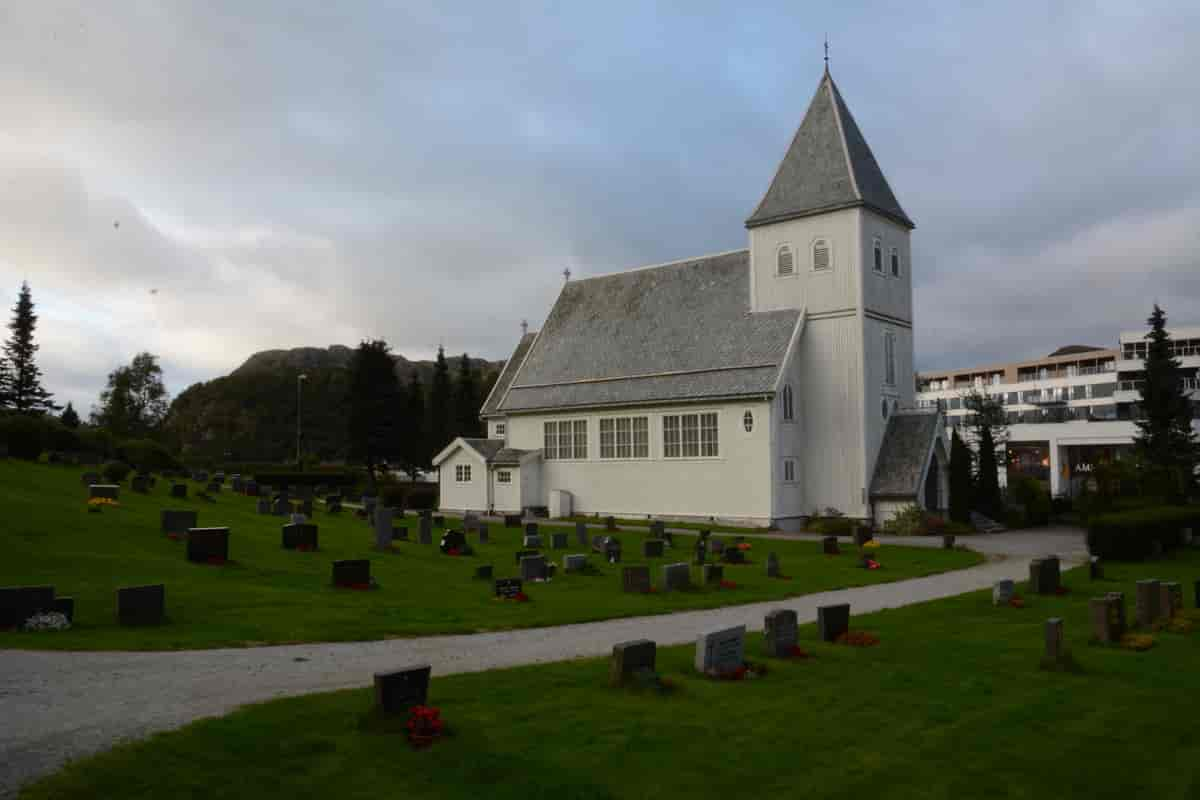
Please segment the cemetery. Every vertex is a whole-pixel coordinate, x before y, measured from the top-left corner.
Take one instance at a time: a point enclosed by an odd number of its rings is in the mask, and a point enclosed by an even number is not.
[[[302,641],[346,641],[532,627],[750,603],[840,588],[899,580],[973,566],[982,560],[976,553],[889,545],[878,554],[886,569],[861,570],[855,549],[845,547],[839,556],[824,556],[819,541],[741,542],[741,550],[731,535],[714,532],[702,563],[698,563],[695,536],[651,537],[649,527],[609,531],[544,521],[509,520],[513,525],[428,514],[422,517],[393,511],[389,529],[384,511],[369,521],[274,492],[271,498],[234,493],[230,480],[157,480],[144,492],[126,492],[96,515],[85,512],[94,485],[81,481],[82,468],[0,461],[0,500],[10,519],[5,559],[0,559],[0,587],[53,586],[59,596],[73,598],[71,629],[40,633],[0,630],[0,649],[135,650],[186,649]],[[120,625],[115,601],[118,588],[165,586],[165,625]],[[370,592],[347,591],[334,586],[334,562],[369,561],[369,578],[345,583],[374,587]],[[496,602],[493,582],[504,579],[522,580],[527,603]],[[215,482],[224,487],[205,503],[197,494]],[[627,567],[637,567],[638,577],[626,578]],[[182,498],[172,486],[188,487]]]

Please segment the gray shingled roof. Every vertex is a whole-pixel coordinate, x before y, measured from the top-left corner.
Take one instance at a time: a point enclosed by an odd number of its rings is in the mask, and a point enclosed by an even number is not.
[[[493,416],[498,412],[499,405],[510,385],[514,376],[518,370],[535,338],[537,333],[527,333],[519,341],[512,355],[503,368],[490,394],[480,412],[481,417]]]
[[[871,497],[916,497],[927,465],[927,460],[934,437],[939,434],[941,414],[918,412],[901,412],[892,415],[887,426],[877,461],[871,487]]]
[[[699,400],[771,393],[800,312],[795,310],[749,313],[749,252],[744,250],[566,283],[536,340],[499,405],[500,412],[574,406],[607,405],[687,399]]]
[[[746,223],[747,228],[844,207],[865,206],[910,228],[915,226],[901,207],[830,75],[826,72],[792,141],[764,197]]]
[[[500,465],[519,465],[522,458],[528,454],[536,451],[522,449],[510,448],[507,447],[500,450],[490,459],[489,463]]]
[[[503,440],[478,438],[464,438],[463,442],[480,454],[488,464],[519,464],[521,458],[532,451],[505,447]]]

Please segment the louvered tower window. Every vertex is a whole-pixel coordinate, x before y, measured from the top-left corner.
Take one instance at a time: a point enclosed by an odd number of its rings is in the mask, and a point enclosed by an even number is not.
[[[785,276],[794,274],[794,257],[793,252],[790,246],[785,244],[780,246],[777,255],[777,274],[781,276]]]
[[[812,258],[813,270],[827,270],[831,268],[831,250],[828,240],[824,239],[818,239],[813,242]]]

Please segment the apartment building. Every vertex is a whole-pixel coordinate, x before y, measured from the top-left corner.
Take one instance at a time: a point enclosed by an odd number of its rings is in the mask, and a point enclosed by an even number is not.
[[[1147,343],[1144,330],[1119,333],[1117,348],[1074,346],[1063,347],[1043,358],[949,371],[918,374],[916,400],[919,407],[942,407],[950,430],[962,424],[967,413],[963,400],[975,391],[1002,401],[1009,425],[1006,474],[1001,473],[1002,482],[1012,475],[1028,475],[1047,483],[1054,495],[1077,494],[1097,463],[1128,456],[1137,430],[1139,388],[1143,375]],[[1200,325],[1171,329],[1173,352],[1183,366],[1185,388],[1193,393],[1193,426],[1200,432]]]

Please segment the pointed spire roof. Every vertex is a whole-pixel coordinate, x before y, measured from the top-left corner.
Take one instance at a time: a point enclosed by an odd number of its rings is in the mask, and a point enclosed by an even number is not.
[[[807,111],[765,195],[746,223],[747,228],[849,207],[865,207],[911,229],[916,227],[899,204],[870,149],[841,96],[827,68]]]

